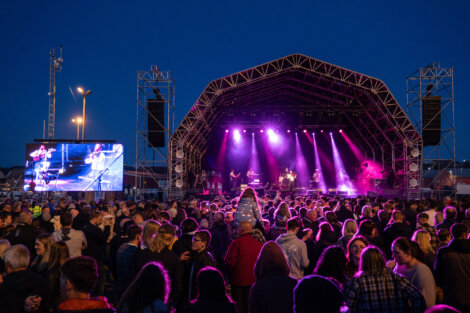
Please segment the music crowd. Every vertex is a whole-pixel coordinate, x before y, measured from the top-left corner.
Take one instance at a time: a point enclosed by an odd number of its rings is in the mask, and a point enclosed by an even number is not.
[[[206,202],[193,198],[182,201],[171,200],[164,203],[153,200],[97,202],[75,201],[64,198],[42,202],[1,199],[0,207],[0,312],[136,312],[237,312],[241,313],[340,312],[470,312],[470,201],[447,198],[439,201],[425,199],[418,201],[389,200],[362,196],[351,198],[319,196],[272,195],[258,196],[252,188],[246,188],[238,198],[227,199],[220,195]]]

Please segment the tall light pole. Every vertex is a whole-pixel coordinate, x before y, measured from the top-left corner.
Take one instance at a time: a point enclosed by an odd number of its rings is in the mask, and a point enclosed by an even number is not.
[[[83,122],[82,131],[82,141],[84,141],[85,123],[85,118],[86,102],[86,98],[93,92],[90,90],[86,90],[81,87],[78,87],[77,90],[79,93],[83,95],[83,109],[82,124]]]
[[[77,117],[77,118],[72,119],[72,122],[77,124],[77,142],[79,139],[79,132],[80,124],[82,123],[82,119],[81,117]]]

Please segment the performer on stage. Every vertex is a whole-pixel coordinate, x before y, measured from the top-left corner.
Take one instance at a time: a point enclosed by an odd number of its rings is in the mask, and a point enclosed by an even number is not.
[[[89,154],[88,158],[84,159],[86,164],[91,164],[91,170],[90,174],[93,179],[98,177],[97,182],[97,190],[101,192],[101,187],[103,171],[104,170],[106,169],[105,163],[106,157],[102,150],[103,146],[100,144],[96,144],[93,152]]]
[[[230,184],[231,188],[237,188],[238,186],[238,180],[241,174],[242,173],[235,174],[235,170],[233,169],[231,169],[230,176]]]
[[[47,160],[52,157],[52,152],[57,151],[53,148],[46,150],[45,146],[41,145],[39,149],[32,152],[30,155],[33,159],[34,163],[35,179],[35,183],[45,185],[49,183],[48,174],[47,172],[51,163]]]
[[[200,181],[202,185],[203,189],[204,194],[207,188],[207,174],[205,170],[202,170],[201,173],[200,177]]]
[[[313,185],[312,187],[316,189],[317,188],[319,188],[320,179],[321,175],[319,169],[315,169],[315,173],[314,171],[312,178]]]
[[[257,174],[252,170],[254,169],[250,168],[249,169],[246,175],[249,183],[250,182],[254,179],[255,174],[256,176]]]

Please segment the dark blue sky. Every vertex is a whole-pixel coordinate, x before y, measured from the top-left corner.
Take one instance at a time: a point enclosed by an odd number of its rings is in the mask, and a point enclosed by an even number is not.
[[[109,1],[0,1],[0,104],[1,112],[0,131],[1,141],[0,166],[23,165],[25,144],[42,136],[43,122],[48,115],[49,50],[64,45],[64,67],[57,77],[56,138],[76,138],[76,129],[70,120],[81,112],[81,101],[74,102],[69,90],[80,84],[93,91],[87,102],[86,139],[114,139],[126,145],[126,163],[134,163],[135,147],[136,89],[136,70],[149,70],[152,63],[164,70],[170,70],[176,81],[176,121],[177,125],[210,81],[292,53],[300,53],[375,77],[384,81],[402,106],[406,106],[406,76],[435,60],[455,69],[455,89],[457,152],[457,159],[470,159],[469,121],[470,105],[470,1],[389,1],[387,6],[374,1]]]

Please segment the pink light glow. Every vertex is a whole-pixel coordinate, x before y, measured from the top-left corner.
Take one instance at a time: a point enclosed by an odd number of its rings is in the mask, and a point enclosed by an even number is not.
[[[304,128],[303,133],[306,133],[308,131],[305,129]]]
[[[235,130],[234,131],[234,138],[235,142],[239,143],[241,140],[241,135],[239,130],[237,129]]]
[[[340,128],[339,133],[342,133],[344,131],[341,129]]]
[[[227,133],[230,131],[227,129],[224,131]]]
[[[264,133],[264,130],[262,129],[261,128],[260,133]]]

